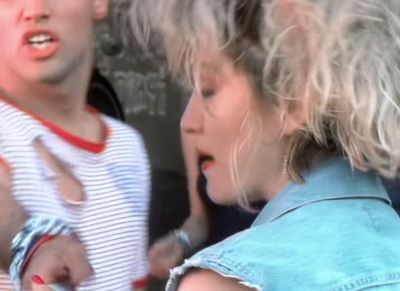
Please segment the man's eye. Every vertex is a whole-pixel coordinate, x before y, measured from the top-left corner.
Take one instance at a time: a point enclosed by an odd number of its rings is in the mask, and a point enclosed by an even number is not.
[[[213,96],[215,94],[215,90],[211,89],[204,89],[200,91],[202,92],[201,93],[204,98],[208,98]]]

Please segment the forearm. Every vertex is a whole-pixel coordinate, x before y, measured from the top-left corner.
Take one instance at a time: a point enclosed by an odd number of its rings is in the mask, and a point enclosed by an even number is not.
[[[189,157],[186,157],[187,170],[188,184],[189,193],[190,209],[190,215],[185,221],[181,228],[183,230],[188,233],[189,236],[194,248],[198,248],[204,243],[207,238],[208,232],[208,218],[207,211],[198,191],[197,185],[198,181],[199,172],[196,161],[188,161]]]
[[[208,225],[207,221],[206,216],[202,217],[196,216],[189,216],[185,221],[181,228],[183,230],[188,233],[191,242],[193,246],[193,248],[198,249],[206,241],[208,234]]]
[[[198,162],[198,155],[195,148],[190,139],[182,132],[181,138],[184,157],[187,175],[190,206],[190,216],[185,221],[181,228],[183,230],[187,232],[194,247],[197,248],[203,244],[207,238],[208,232],[208,218],[206,206],[200,196],[198,185],[200,173]]]
[[[10,265],[11,261],[11,254],[10,250],[11,242],[14,237],[20,230],[28,218],[28,215],[25,211],[17,202],[11,194],[10,189],[9,189],[3,185],[0,185],[0,238],[1,236],[0,245],[0,268],[7,271]]]

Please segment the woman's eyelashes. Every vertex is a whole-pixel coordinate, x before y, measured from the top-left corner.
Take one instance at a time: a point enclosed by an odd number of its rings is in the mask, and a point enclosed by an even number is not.
[[[205,98],[209,98],[213,96],[214,94],[215,96],[215,90],[210,88],[204,88],[206,89],[201,89],[201,95]]]

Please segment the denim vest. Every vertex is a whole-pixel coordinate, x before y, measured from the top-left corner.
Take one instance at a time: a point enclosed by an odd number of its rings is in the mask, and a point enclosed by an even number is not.
[[[372,173],[366,173],[352,169],[347,161],[336,158],[321,163],[312,170],[304,174],[305,184],[291,183],[265,206],[258,216],[252,227],[198,253],[173,270],[167,286],[168,291],[176,290],[182,275],[192,268],[200,268],[212,270],[226,277],[235,278],[241,283],[256,290],[271,291],[305,291],[400,290],[400,219],[390,205],[390,201],[378,177]]]

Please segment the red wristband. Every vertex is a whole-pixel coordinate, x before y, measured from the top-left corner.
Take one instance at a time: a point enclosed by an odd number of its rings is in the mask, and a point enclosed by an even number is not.
[[[53,240],[56,236],[54,235],[44,235],[35,245],[29,253],[25,260],[24,261],[22,268],[22,272],[21,273],[23,274],[25,270],[32,258],[35,254],[40,248],[44,244],[49,241]]]

